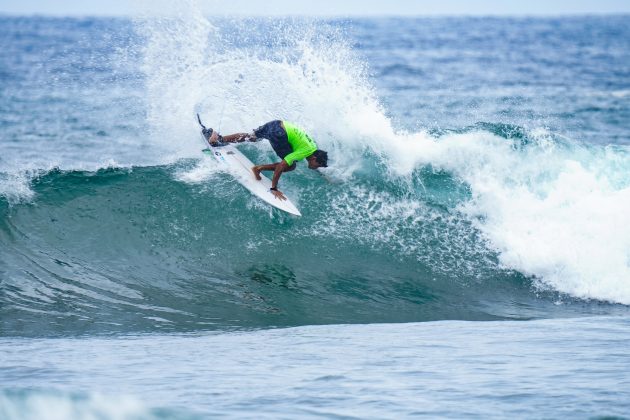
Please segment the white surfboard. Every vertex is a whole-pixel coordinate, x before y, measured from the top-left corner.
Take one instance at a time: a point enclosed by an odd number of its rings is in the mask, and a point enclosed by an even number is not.
[[[251,168],[255,165],[234,146],[228,144],[223,146],[212,147],[203,150],[204,153],[211,155],[222,165],[245,187],[252,193],[274,207],[297,216],[301,216],[300,212],[296,207],[289,199],[283,200],[276,198],[270,190],[271,184],[271,180],[260,173],[262,180],[256,180]]]

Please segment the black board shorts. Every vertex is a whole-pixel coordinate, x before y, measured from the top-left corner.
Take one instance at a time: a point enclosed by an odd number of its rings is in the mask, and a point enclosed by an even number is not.
[[[288,140],[286,130],[284,129],[280,120],[274,120],[263,125],[254,130],[254,134],[258,139],[263,138],[268,139],[275,153],[282,159],[289,154],[293,152],[293,150]],[[295,162],[288,168],[294,168],[297,162]]]

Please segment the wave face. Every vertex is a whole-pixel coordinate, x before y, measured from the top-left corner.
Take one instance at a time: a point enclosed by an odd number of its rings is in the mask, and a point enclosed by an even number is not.
[[[365,20],[356,23],[297,20],[206,20],[194,5],[166,16],[146,16],[136,21],[2,18],[13,49],[0,55],[5,65],[0,166],[0,308],[3,335],[44,335],[163,330],[167,331],[335,323],[518,319],[602,313],[626,313],[630,304],[630,159],[624,65],[629,53],[616,39],[628,31],[627,19],[479,19],[478,28],[498,32],[512,27],[515,39],[479,40],[473,25],[459,25],[457,19],[432,20],[418,29],[418,21]],[[331,167],[318,174],[303,167],[282,177],[281,188],[296,201],[304,216],[296,219],[269,209],[201,155],[195,112],[224,133],[248,130],[276,117],[291,120],[304,127],[331,156]],[[240,147],[256,163],[274,159],[268,143]],[[528,48],[528,33],[543,34],[558,27],[545,45]],[[569,46],[591,52],[578,63],[558,54]],[[397,37],[387,31],[393,23],[410,26]],[[582,46],[570,42],[585,27]],[[506,71],[493,74],[491,62]],[[16,60],[15,51],[32,60]],[[580,86],[566,84],[579,77]],[[32,52],[29,42],[42,47]]]
[[[67,331],[223,328],[230,327],[454,319],[518,319],[582,313],[621,311],[625,308],[581,303],[543,283],[547,279],[529,276],[501,262],[511,256],[495,250],[484,229],[491,233],[492,220],[471,220],[470,207],[474,199],[464,183],[447,174],[425,170],[414,175],[415,187],[375,182],[374,176],[334,185],[302,170],[287,183],[286,191],[298,200],[306,215],[298,219],[270,210],[224,173],[199,182],[182,182],[177,179],[199,169],[193,160],[175,165],[126,169],[106,169],[95,172],[52,171],[33,181],[34,203],[4,208],[1,228],[4,329],[16,332],[28,325],[29,333],[45,334],[51,330]],[[563,257],[567,251],[561,249],[541,260]],[[534,259],[542,250],[525,247]],[[519,237],[519,230],[503,234],[508,238]],[[557,274],[556,281],[574,280]],[[623,299],[623,288],[615,298]]]

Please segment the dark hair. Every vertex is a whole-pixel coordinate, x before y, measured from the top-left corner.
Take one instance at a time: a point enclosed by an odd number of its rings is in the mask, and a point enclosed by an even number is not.
[[[315,157],[317,162],[320,167],[327,167],[328,155],[326,151],[320,150],[316,150],[312,155]]]

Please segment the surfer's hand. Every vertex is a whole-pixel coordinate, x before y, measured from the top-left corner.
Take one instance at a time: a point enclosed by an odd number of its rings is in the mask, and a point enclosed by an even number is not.
[[[272,190],[274,189],[270,190],[273,195],[278,199],[283,200],[287,200],[287,199],[282,192],[278,190]]]

